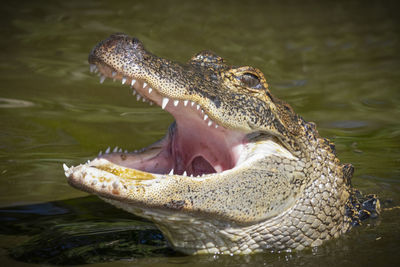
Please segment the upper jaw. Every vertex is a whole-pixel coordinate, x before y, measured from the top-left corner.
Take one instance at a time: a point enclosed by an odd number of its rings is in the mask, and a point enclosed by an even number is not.
[[[97,73],[100,77],[100,83],[102,83],[108,78],[120,81],[124,85],[129,85],[132,89],[132,94],[136,96],[137,101],[147,102],[151,105],[156,104],[170,113],[177,119],[184,112],[187,117],[189,112],[196,115],[200,119],[199,121],[210,127],[217,129],[220,127],[219,123],[211,118],[211,116],[204,107],[192,100],[188,99],[180,99],[171,97],[161,93],[159,88],[152,86],[146,79],[130,76],[123,73],[98,60],[93,60],[90,66],[90,72]]]

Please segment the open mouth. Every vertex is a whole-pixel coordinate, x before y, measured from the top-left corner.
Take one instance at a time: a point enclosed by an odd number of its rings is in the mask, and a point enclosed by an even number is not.
[[[210,215],[238,222],[250,222],[275,216],[277,212],[292,205],[295,196],[289,197],[287,189],[292,176],[280,175],[282,171],[290,172],[298,159],[285,144],[274,128],[261,127],[264,123],[268,126],[272,119],[272,111],[259,99],[269,97],[265,92],[267,85],[259,86],[261,82],[266,83],[242,67],[236,68],[224,65],[206,65],[210,61],[220,60],[209,53],[201,53],[187,64],[182,64],[160,58],[147,52],[139,41],[117,33],[96,46],[89,55],[90,72],[99,74],[101,84],[108,78],[122,83],[122,87],[131,88],[133,97],[140,101],[156,104],[171,114],[175,120],[169,128],[164,138],[138,151],[128,152],[121,148],[107,149],[92,160],[77,166],[63,166],[70,185],[78,189],[95,194],[115,205],[135,214],[158,221],[159,217],[151,208],[168,211],[162,216],[176,216],[167,212],[181,210],[199,213],[203,216]],[[247,198],[255,208],[250,210],[238,199],[230,197],[235,195]],[[283,192],[281,194],[274,190],[261,190],[261,188],[274,188]]]
[[[185,69],[180,65],[167,60],[160,59],[144,51],[140,42],[134,39],[130,40],[123,36],[115,35],[110,39],[96,46],[89,57],[90,71],[99,75],[101,84],[107,79],[121,82],[123,86],[131,87],[132,94],[137,100],[157,105],[171,114],[175,119],[164,138],[148,147],[132,152],[123,151],[121,148],[107,149],[104,153],[100,152],[96,158],[87,164],[88,169],[96,169],[121,177],[121,172],[115,172],[116,168],[124,171],[133,172],[135,177],[142,180],[174,176],[193,177],[207,177],[229,172],[249,165],[253,162],[275,154],[277,157],[293,159],[293,155],[284,147],[278,138],[266,132],[256,131],[251,133],[228,126],[224,113],[242,113],[242,107],[229,108],[229,106],[223,107],[220,113],[216,107],[222,105],[212,97],[196,93],[218,89],[205,89],[212,85],[203,82],[206,78],[200,73],[193,74],[196,69]],[[73,177],[72,173],[76,171],[75,176],[79,177],[77,167],[73,170],[64,165],[67,176]],[[246,78],[254,82],[260,81],[247,73]],[[203,87],[202,91],[191,88],[197,83]],[[186,85],[183,81],[190,82],[190,86]],[[129,45],[124,45],[126,40]]]
[[[100,153],[97,159],[105,159],[114,164],[125,167],[155,174],[176,175],[192,176],[196,177],[216,173],[220,173],[235,167],[241,159],[241,155],[248,141],[248,136],[244,133],[227,129],[211,119],[203,107],[194,101],[174,99],[161,95],[157,89],[151,87],[149,83],[145,80],[127,76],[98,60],[90,65],[90,71],[100,75],[100,83],[104,82],[107,78],[120,81],[123,85],[131,87],[133,96],[139,101],[147,102],[151,104],[155,103],[175,117],[175,123],[171,125],[167,134],[163,139],[146,148],[130,153],[124,152],[120,149],[116,148],[112,150],[108,148],[104,154]]]

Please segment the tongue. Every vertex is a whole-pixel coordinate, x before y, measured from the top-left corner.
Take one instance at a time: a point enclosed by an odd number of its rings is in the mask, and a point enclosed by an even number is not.
[[[194,176],[200,175],[206,173],[213,173],[217,172],[215,170],[208,161],[206,161],[203,157],[199,156],[195,158],[194,158],[191,164],[192,172]]]
[[[192,120],[190,124],[186,121],[170,129],[170,136],[171,140],[170,144],[171,152],[171,157],[174,163],[174,173],[181,174],[185,172],[189,175],[199,175],[220,172],[233,167],[234,163],[231,156],[230,146],[225,138],[227,137],[224,133],[214,128],[208,127],[204,121],[194,121]]]
[[[168,110],[175,117],[176,121],[170,128],[168,138],[169,138],[168,149],[173,170],[175,174],[182,174],[186,172],[189,175],[198,175],[215,173],[219,173],[234,167],[239,155],[234,150],[235,147],[243,143],[245,134],[238,131],[232,131],[222,128],[209,127],[207,122],[200,116],[198,111],[186,108],[182,105]]]

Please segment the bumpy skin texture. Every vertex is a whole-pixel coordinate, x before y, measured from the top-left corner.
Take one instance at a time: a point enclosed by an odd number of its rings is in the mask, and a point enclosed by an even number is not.
[[[321,245],[324,241],[335,238],[349,230],[358,219],[358,211],[354,209],[355,202],[350,180],[354,170],[350,164],[341,164],[335,154],[334,145],[326,139],[320,137],[313,123],[307,122],[293,112],[291,107],[273,96],[261,71],[251,67],[238,67],[226,65],[222,58],[209,51],[198,53],[186,64],[181,64],[157,57],[144,49],[140,41],[122,34],[115,34],[97,45],[89,55],[89,63],[97,65],[103,75],[119,79],[126,77],[145,83],[156,91],[160,98],[153,101],[160,105],[162,97],[184,101],[191,101],[201,106],[210,119],[226,131],[233,131],[246,135],[257,133],[262,135],[247,141],[256,147],[267,142],[262,136],[270,136],[279,145],[276,154],[256,159],[251,165],[212,175],[203,179],[195,179],[180,175],[166,175],[155,183],[153,175],[134,171],[113,164],[93,163],[65,169],[70,184],[79,189],[96,194],[109,203],[133,213],[151,220],[158,226],[176,249],[188,254],[209,253],[244,254],[269,250],[302,249]],[[122,160],[128,155],[121,153]]]

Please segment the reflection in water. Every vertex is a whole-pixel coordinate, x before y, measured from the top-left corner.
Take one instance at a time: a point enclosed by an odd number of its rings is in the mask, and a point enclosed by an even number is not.
[[[164,238],[155,226],[142,219],[137,218],[103,203],[95,197],[87,197],[78,199],[40,204],[11,207],[0,209],[0,235],[28,235],[33,237],[24,243],[11,249],[11,254],[16,260],[33,263],[47,263],[61,265],[70,265],[148,257],[161,257],[179,255],[168,247]]]
[[[229,266],[237,264],[250,264],[256,262],[263,265],[284,266],[289,263],[295,266],[321,266],[321,263],[334,265],[338,257],[345,257],[366,252],[371,245],[375,245],[387,233],[374,231],[375,226],[381,223],[381,219],[366,221],[368,226],[354,228],[351,234],[327,243],[323,246],[298,253],[276,252],[242,256],[212,255],[205,255],[193,257],[184,256],[174,251],[170,248],[159,230],[151,223],[144,219],[114,208],[94,196],[47,203],[0,208],[0,236],[31,236],[28,240],[10,249],[10,254],[15,260],[32,263],[63,265],[72,265],[103,262],[120,261],[129,263],[133,261],[152,266],[157,258],[172,265],[181,264],[216,266]],[[368,258],[359,258],[358,263],[363,266],[368,263]],[[391,207],[392,203],[384,202],[382,207]]]
[[[136,101],[128,89],[110,81],[100,85],[97,78],[90,75],[87,57],[91,47],[114,32],[124,32],[138,37],[149,50],[160,56],[186,62],[194,54],[205,49],[213,50],[235,65],[251,65],[263,70],[273,94],[289,103],[305,120],[316,122],[321,135],[334,140],[340,160],[355,164],[354,186],[366,193],[377,193],[384,203],[400,204],[400,128],[399,124],[400,90],[399,18],[395,1],[256,1],[162,1],[158,0],[136,1],[21,1],[4,3],[0,12],[1,31],[4,37],[0,41],[0,206],[13,208],[0,210],[0,247],[9,249],[14,257],[27,262],[77,263],[107,261],[130,258],[140,265],[191,266],[250,265],[299,266],[349,265],[354,266],[398,264],[400,213],[398,209],[384,211],[378,220],[369,222],[337,240],[332,241],[314,251],[288,254],[270,253],[241,257],[204,256],[198,257],[175,257],[153,225],[114,209],[101,202],[79,198],[74,202],[53,203],[48,201],[79,197],[83,194],[69,187],[63,175],[62,161],[70,165],[83,162],[109,146],[118,146],[131,151],[143,147],[162,137],[173,119],[159,108]],[[0,261],[9,260],[9,252],[0,250]],[[16,237],[27,239],[26,244]],[[24,206],[15,209],[17,203]],[[44,202],[48,204],[29,205]]]

